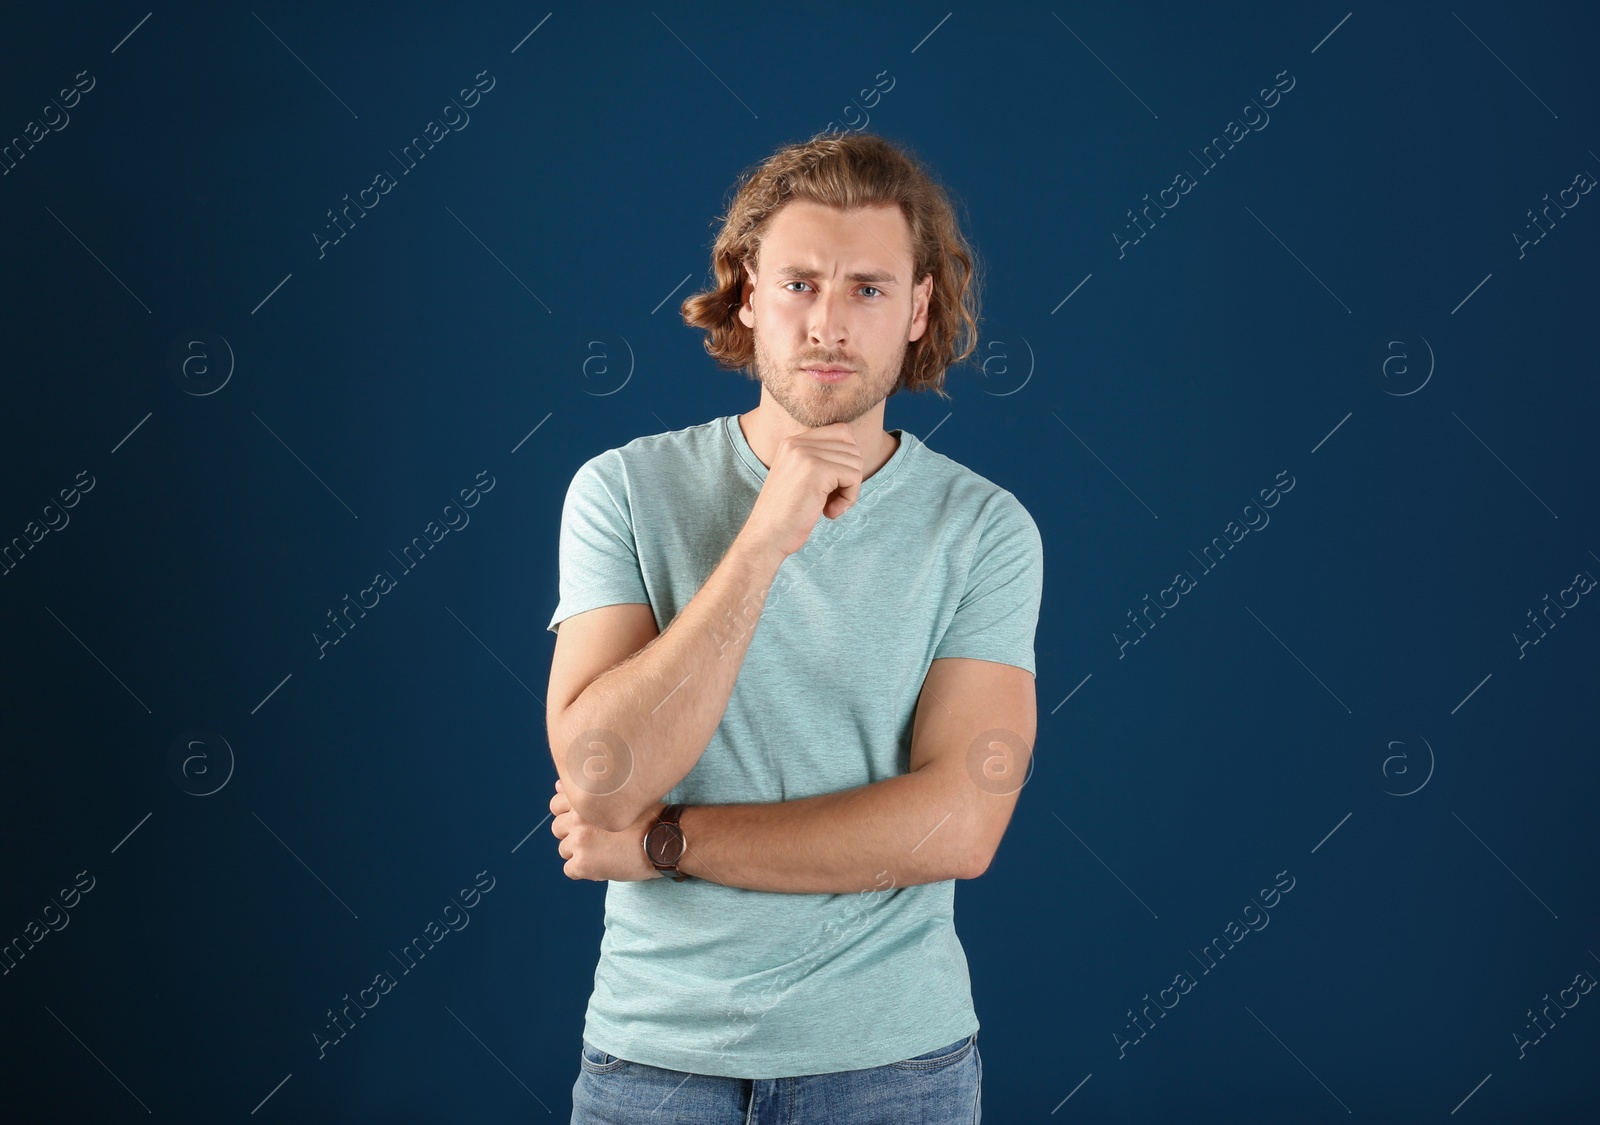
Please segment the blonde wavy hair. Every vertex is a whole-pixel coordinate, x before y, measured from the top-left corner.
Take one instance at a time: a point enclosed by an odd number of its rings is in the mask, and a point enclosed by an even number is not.
[[[724,369],[742,369],[755,380],[753,333],[738,317],[746,265],[755,270],[763,238],[777,212],[790,201],[803,200],[845,210],[883,204],[897,204],[908,222],[914,259],[913,284],[932,274],[934,278],[924,335],[908,344],[899,382],[890,393],[931,390],[948,400],[943,385],[947,367],[966,360],[977,349],[981,263],[961,231],[949,195],[915,155],[879,135],[858,133],[842,135],[824,134],[805,142],[786,145],[738,177],[711,252],[715,286],[684,299],[679,309],[687,325],[705,330],[704,348]]]

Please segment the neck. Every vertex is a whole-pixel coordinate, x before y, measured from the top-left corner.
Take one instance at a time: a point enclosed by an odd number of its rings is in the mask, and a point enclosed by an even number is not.
[[[900,446],[900,439],[881,428],[881,419],[875,423],[864,417],[851,425],[855,438],[863,453],[863,480],[870,478],[891,459]],[[752,451],[765,467],[770,469],[780,440],[793,434],[810,432],[807,428],[795,425],[785,416],[790,425],[781,431],[770,430],[759,407],[737,417],[743,434]],[[863,422],[868,423],[863,434]]]

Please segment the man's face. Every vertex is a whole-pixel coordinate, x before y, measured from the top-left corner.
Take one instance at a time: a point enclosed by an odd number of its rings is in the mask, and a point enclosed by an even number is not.
[[[759,274],[748,271],[739,318],[753,330],[756,373],[765,391],[799,426],[814,428],[840,422],[853,422],[884,401],[897,384],[907,347],[925,332],[932,277],[913,287],[909,224],[897,206],[890,204],[846,212],[806,201],[786,204],[771,220],[759,256]],[[824,380],[808,369],[845,368],[851,373],[836,381]]]

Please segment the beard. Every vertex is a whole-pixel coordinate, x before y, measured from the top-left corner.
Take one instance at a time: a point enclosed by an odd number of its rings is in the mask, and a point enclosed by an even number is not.
[[[839,383],[824,383],[807,374],[796,365],[780,363],[765,346],[758,330],[752,330],[756,376],[772,399],[799,425],[812,429],[840,422],[853,423],[888,397],[895,389],[908,345],[903,343],[887,368],[879,370],[848,361],[816,360],[818,366],[833,363],[851,367],[853,375]]]

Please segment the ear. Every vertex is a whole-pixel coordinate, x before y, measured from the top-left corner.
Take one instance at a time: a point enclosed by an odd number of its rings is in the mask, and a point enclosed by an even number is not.
[[[933,281],[933,274],[929,273],[913,288],[913,315],[908,336],[908,342],[913,342],[922,337],[927,327]]]
[[[754,315],[752,302],[755,279],[754,273],[747,262],[740,265],[744,275],[744,279],[741,284],[741,297],[738,315],[741,322],[747,327],[754,329]]]

